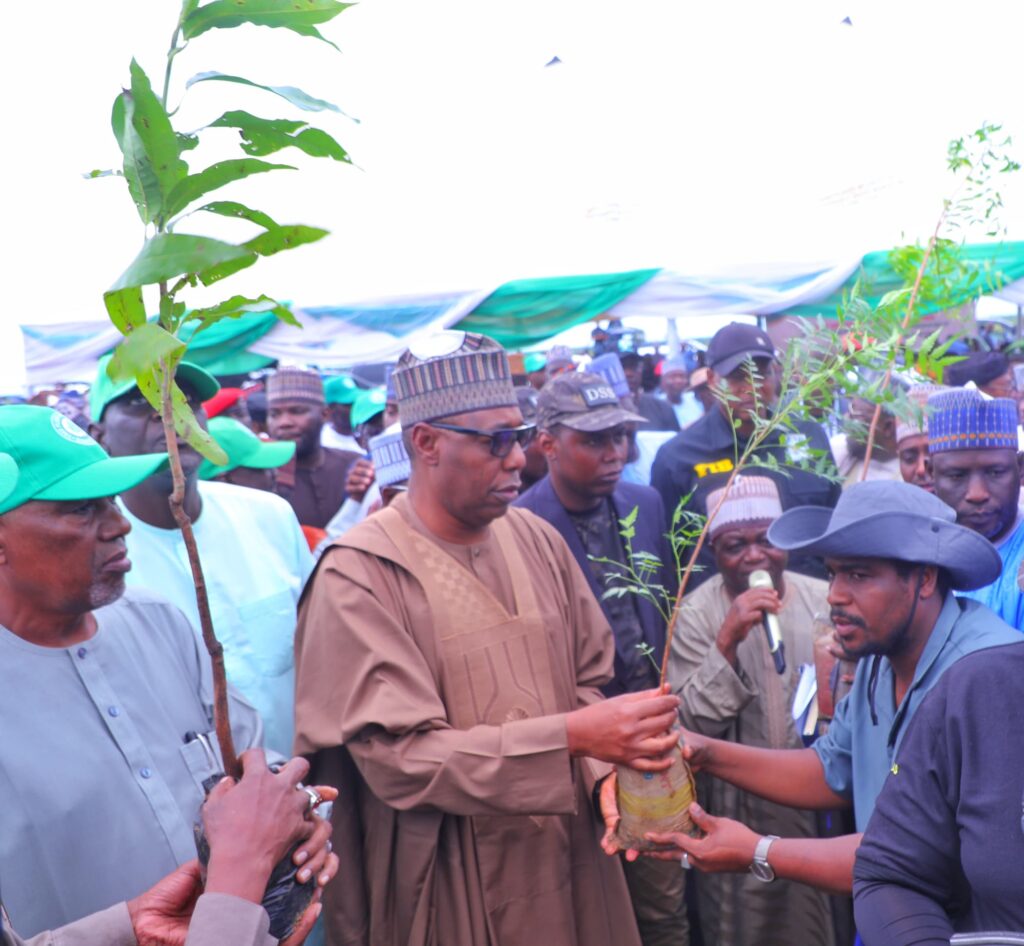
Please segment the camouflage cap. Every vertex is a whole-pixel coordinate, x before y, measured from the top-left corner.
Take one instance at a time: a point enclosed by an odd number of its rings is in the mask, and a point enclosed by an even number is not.
[[[578,431],[593,432],[605,430],[627,423],[645,423],[644,417],[623,408],[611,385],[601,375],[578,372],[556,376],[546,383],[538,395],[537,424],[540,430],[548,430],[557,425],[562,425]]]

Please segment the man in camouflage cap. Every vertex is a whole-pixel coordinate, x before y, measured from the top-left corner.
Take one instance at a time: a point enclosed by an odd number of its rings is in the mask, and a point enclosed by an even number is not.
[[[677,583],[672,553],[664,534],[664,512],[659,494],[650,487],[621,481],[630,446],[629,425],[643,423],[645,418],[623,407],[612,385],[601,374],[575,373],[553,377],[538,394],[538,442],[548,462],[548,475],[524,493],[515,504],[536,514],[556,529],[568,545],[612,629],[615,641],[615,676],[603,689],[607,695],[639,692],[659,685],[657,667],[641,652],[645,646],[660,656],[665,646],[665,620],[652,602],[633,594],[607,598],[603,594],[630,563],[618,522],[633,515],[632,552],[652,555],[662,563],[650,580],[664,587],[667,601],[674,597]],[[684,874],[676,865],[644,858],[624,865],[643,946],[684,946],[689,942],[684,897]]]
[[[297,747],[320,777],[356,801],[336,811],[337,849],[347,857],[344,882],[327,895],[325,914],[331,940],[377,946],[427,946],[434,943],[515,946],[635,946],[639,942],[620,865],[602,856],[592,790],[613,762],[651,771],[662,769],[678,700],[650,691],[602,701],[600,690],[612,677],[614,644],[607,622],[563,540],[532,513],[508,508],[517,497],[524,452],[535,428],[523,423],[505,351],[482,335],[445,331],[404,353],[392,375],[411,469],[408,492],[346,533],[323,557],[301,607],[298,631]]]

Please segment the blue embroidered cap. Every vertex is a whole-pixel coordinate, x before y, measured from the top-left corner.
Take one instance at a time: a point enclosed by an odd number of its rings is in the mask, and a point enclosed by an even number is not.
[[[409,458],[403,443],[401,427],[395,424],[385,432],[369,439],[369,447],[378,484],[381,488],[406,482],[412,473]]]
[[[625,373],[618,355],[614,353],[606,353],[593,359],[588,368],[589,372],[602,376],[613,389],[617,397],[621,398],[629,396],[630,392]]]
[[[986,398],[974,388],[957,388],[933,394],[928,400],[928,440],[929,453],[974,449],[1018,449],[1018,415],[1016,402],[1008,398]]]

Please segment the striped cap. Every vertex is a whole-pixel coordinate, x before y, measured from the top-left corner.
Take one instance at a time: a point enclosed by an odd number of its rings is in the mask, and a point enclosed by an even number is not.
[[[283,366],[268,378],[266,385],[266,394],[268,407],[283,401],[296,400],[309,402],[322,406],[326,403],[323,383],[318,372],[294,366]]]
[[[926,404],[931,396],[942,391],[948,390],[947,386],[933,383],[919,383],[911,386],[907,391],[907,396],[913,416],[909,417],[897,417],[896,428],[896,443],[898,444],[908,437],[927,434],[929,427],[928,420],[930,412]]]
[[[1018,449],[1018,418],[1016,401],[1008,398],[988,398],[973,388],[955,388],[932,395],[928,400],[929,418],[929,453],[974,449]]]
[[[736,476],[725,500],[721,502],[726,488],[718,489],[708,494],[706,506],[709,515],[718,509],[710,528],[709,537],[712,541],[724,529],[755,522],[773,522],[783,514],[777,484],[767,476]]]
[[[403,442],[401,429],[397,424],[390,426],[388,430],[370,439],[369,446],[377,483],[382,488],[407,481],[411,474],[410,461]]]
[[[518,400],[513,386],[511,369],[505,350],[494,340],[479,334],[449,330],[438,333],[413,346],[401,356],[392,376],[402,427],[409,428],[415,424],[468,412],[504,407],[518,407]]]

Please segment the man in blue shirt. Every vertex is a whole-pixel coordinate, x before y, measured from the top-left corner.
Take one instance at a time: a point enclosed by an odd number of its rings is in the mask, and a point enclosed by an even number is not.
[[[777,548],[806,550],[823,556],[830,575],[828,599],[837,636],[851,657],[861,658],[852,692],[839,704],[827,734],[810,749],[784,750],[762,749],[685,733],[685,754],[693,766],[773,802],[800,808],[829,810],[853,805],[858,832],[863,832],[910,717],[947,668],[966,653],[1019,640],[1019,635],[982,605],[951,594],[984,586],[998,576],[1001,565],[996,550],[980,535],[956,524],[954,511],[924,490],[898,481],[868,481],[846,489],[834,510],[802,506],[784,513],[770,528],[768,538]],[[678,848],[655,856],[680,858],[685,865],[712,872],[749,870],[766,884],[779,875],[843,894],[851,892],[853,863],[861,834],[825,839],[784,839],[760,836],[736,821],[709,816],[695,805],[691,814],[705,834],[700,840],[679,834],[650,837]]]
[[[1017,630],[1024,630],[1024,596],[1018,584],[1020,570],[1024,560],[1024,523],[1019,510],[1021,471],[1019,459],[1017,402],[1007,397],[988,398],[977,390],[966,388],[938,392],[928,399],[929,419],[928,460],[937,496],[955,510],[960,524],[977,532],[994,544],[1003,562],[1001,574],[991,583],[967,595],[986,605]]]

